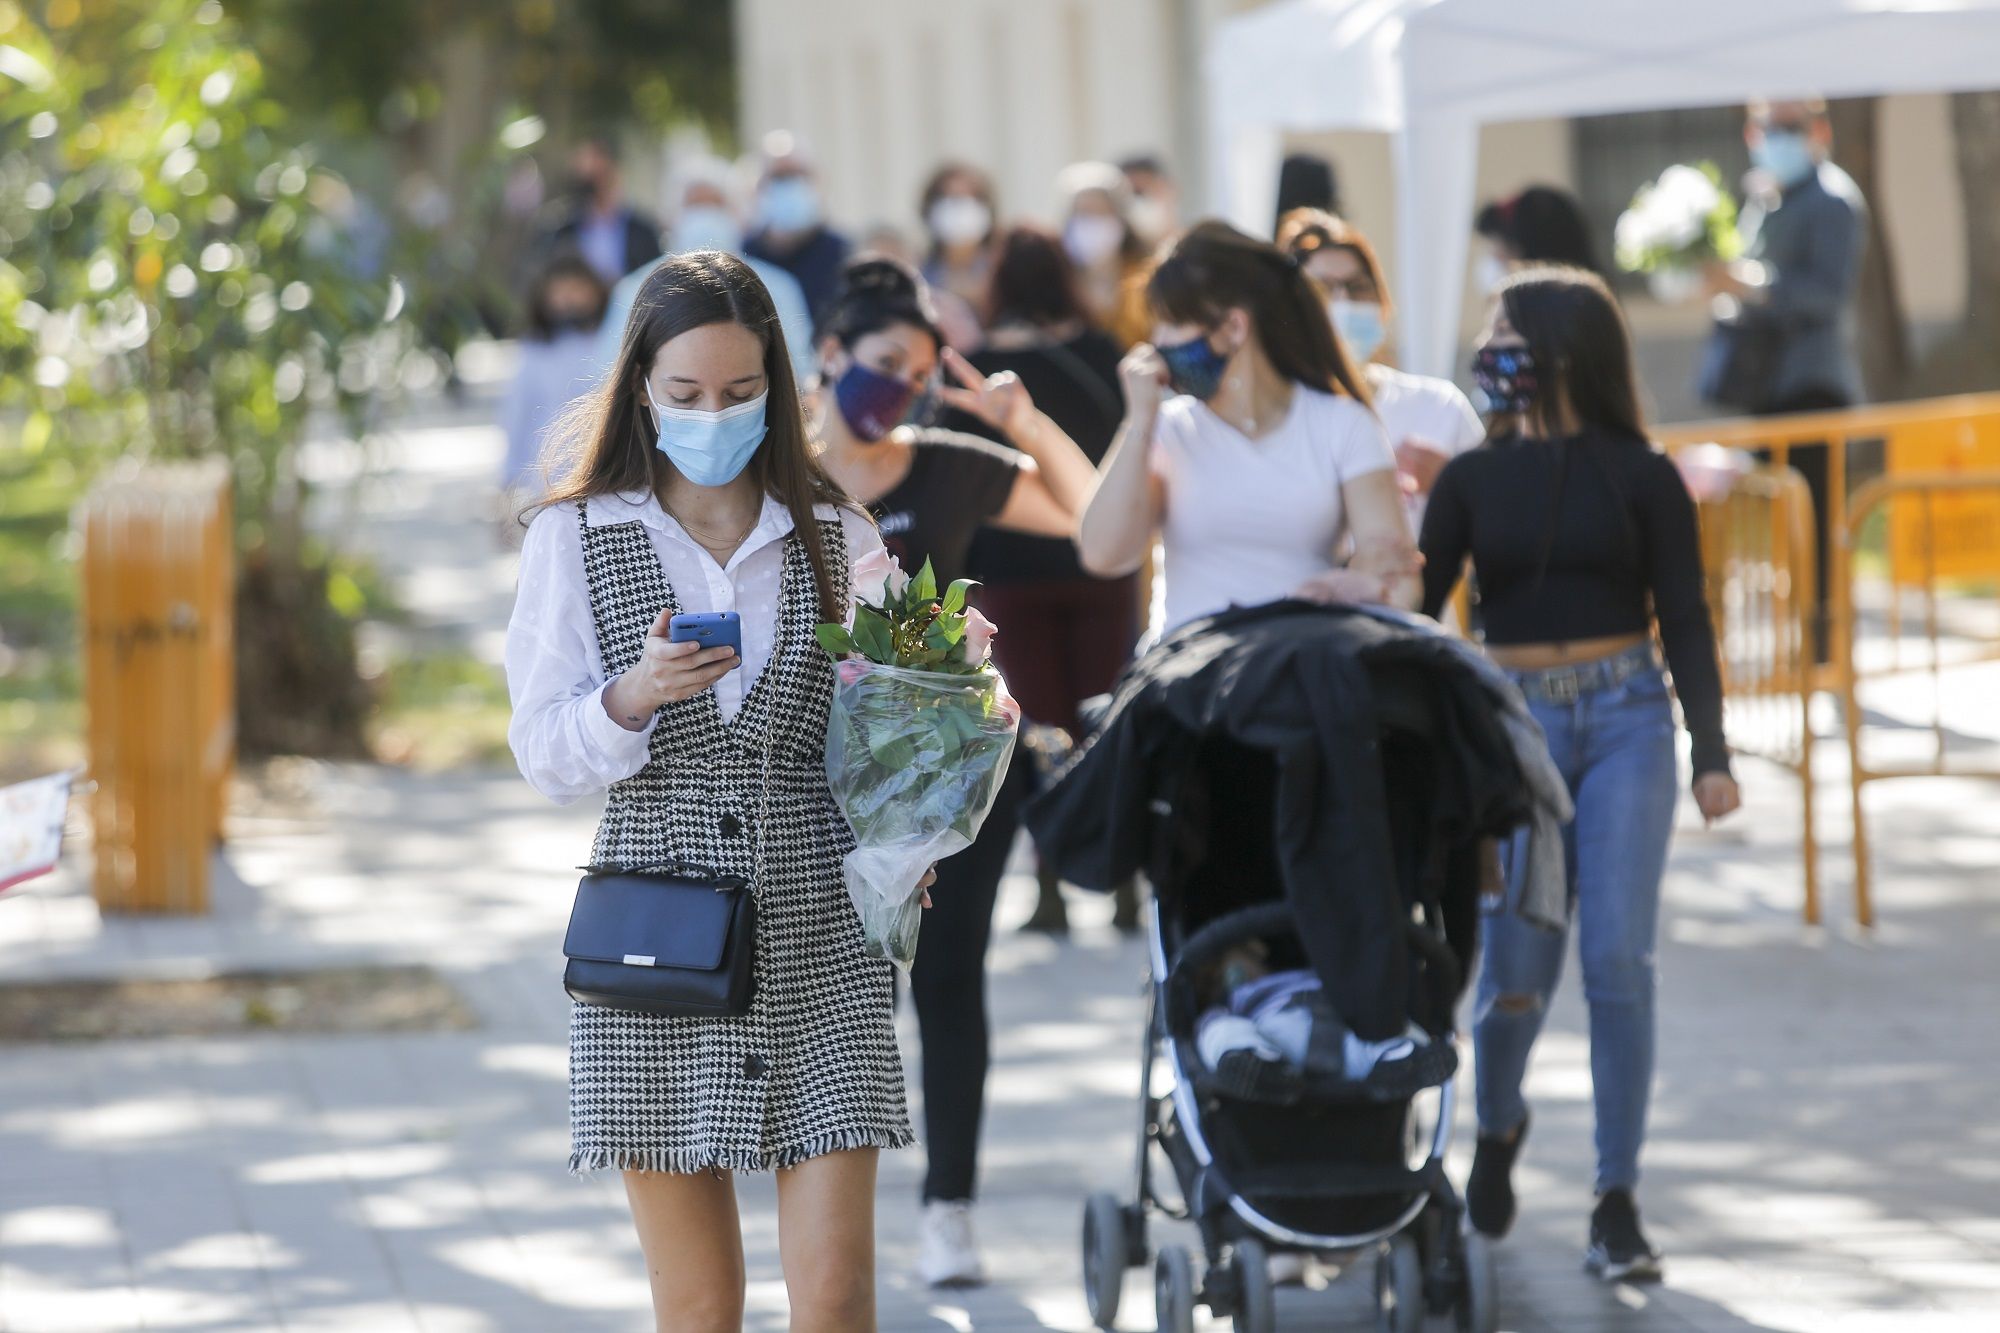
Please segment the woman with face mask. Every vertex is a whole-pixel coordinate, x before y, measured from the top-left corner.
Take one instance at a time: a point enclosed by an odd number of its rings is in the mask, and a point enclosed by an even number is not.
[[[1039,536],[1067,536],[1093,476],[1089,460],[1057,425],[1036,407],[1016,375],[982,377],[963,357],[945,347],[930,297],[917,273],[892,259],[862,258],[851,263],[820,327],[821,375],[811,415],[827,472],[874,514],[890,551],[913,573],[928,558],[941,586],[966,574],[973,536],[983,527]],[[977,1283],[984,1274],[971,1220],[988,1053],[984,966],[995,900],[1018,825],[1018,806],[1032,766],[1017,761],[973,846],[941,863],[909,982],[921,1036],[927,1155],[919,1275],[936,1286]],[[934,390],[940,400],[993,426],[1014,448],[969,435],[909,424],[913,410],[938,377],[940,364],[955,383]]]
[[[1661,888],[1676,801],[1676,754],[1669,684],[1653,648],[1656,627],[1692,743],[1693,795],[1710,823],[1740,804],[1722,728],[1722,692],[1715,639],[1706,604],[1694,505],[1674,466],[1644,435],[1625,322],[1600,278],[1573,268],[1539,267],[1510,275],[1476,349],[1472,375],[1489,408],[1490,440],[1446,465],[1434,489],[1422,533],[1425,611],[1441,611],[1469,558],[1476,576],[1487,652],[1521,687],[1576,805],[1564,847],[1589,1019],[1597,1160],[1597,1205],[1590,1222],[1587,1261],[1606,1281],[1658,1278],[1661,1258],[1642,1232],[1634,1198],[1653,1075],[1655,948]],[[1516,1210],[1510,1175],[1530,1123],[1521,1084],[1562,967],[1568,937],[1501,910],[1487,916],[1475,1022],[1479,1138],[1466,1196],[1471,1224],[1492,1237],[1506,1233]]]
[[[1394,449],[1412,531],[1420,531],[1424,501],[1446,461],[1483,441],[1486,427],[1466,397],[1449,379],[1411,374],[1386,365],[1380,358],[1387,350],[1390,301],[1379,259],[1365,235],[1341,219],[1320,210],[1298,208],[1282,218],[1276,243],[1299,260],[1306,272],[1327,294],[1327,310],[1344,349],[1362,368],[1374,406]]]
[[[991,180],[974,166],[950,162],[933,173],[922,195],[920,209],[931,245],[921,270],[938,306],[941,327],[952,347],[970,353],[980,345],[983,335],[978,312],[985,307],[991,267],[989,249],[995,230],[996,208]]]
[[[1416,605],[1418,565],[1388,440],[1370,408],[1367,387],[1334,336],[1323,294],[1288,253],[1217,220],[1200,223],[1175,243],[1148,282],[1156,345],[1136,346],[1121,365],[1127,410],[1080,524],[1077,542],[1085,568],[1104,578],[1138,570],[1159,532],[1165,550],[1163,630],[1238,605],[1254,605],[1290,597]],[[1351,538],[1354,556],[1340,562]]]
[[[609,295],[604,279],[577,251],[566,250],[553,255],[537,274],[527,295],[527,328],[520,342],[520,363],[502,401],[500,420],[508,443],[500,485],[510,513],[544,494],[553,482],[543,461],[543,437],[549,426],[572,398],[586,390],[594,374],[594,347]]]
[[[1117,167],[1101,162],[1078,162],[1061,171],[1056,184],[1062,203],[1062,243],[1077,273],[1078,291],[1094,323],[1114,338],[1123,349],[1143,341],[1151,327],[1143,293],[1147,248],[1132,222],[1133,194],[1129,181]]]
[[[674,863],[744,877],[756,899],[755,996],[743,1017],[667,1017],[575,1002],[569,1029],[571,1171],[620,1170],[650,1275],[658,1328],[740,1328],[746,1280],[732,1173],[776,1170],[783,1268],[796,1327],[873,1326],[873,1203],[878,1151],[912,1143],[894,1027],[892,965],[867,956],[841,868],[854,840],[828,789],[824,762],[834,664],[815,639],[815,624],[847,619],[857,564],[882,557],[876,527],[815,462],[779,323],[767,292],[746,264],[718,251],[672,257],[652,272],[634,305],[616,365],[559,425],[572,467],[529,524],[506,644],[513,752],[528,781],[558,804],[609,791],[588,862],[645,869]],[[742,651],[669,641],[674,613],[738,612]]]

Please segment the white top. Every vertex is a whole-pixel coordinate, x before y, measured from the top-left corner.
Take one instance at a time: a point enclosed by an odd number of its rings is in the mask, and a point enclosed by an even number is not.
[[[1418,375],[1374,363],[1364,367],[1375,408],[1392,447],[1411,441],[1434,449],[1451,458],[1484,442],[1486,427],[1466,395],[1448,379]],[[1413,537],[1420,535],[1426,496],[1406,495],[1405,502]]]
[[[574,504],[559,504],[537,513],[524,539],[515,604],[506,635],[505,667],[513,710],[508,739],[521,772],[537,790],[562,805],[630,776],[644,766],[657,713],[639,731],[628,730],[608,715],[601,695],[608,682],[600,653],[583,562],[581,539]],[[586,517],[592,528],[637,520],[643,524],[681,608],[688,613],[736,611],[742,619],[743,662],[712,687],[724,720],[733,717],[774,650],[785,537],[794,529],[789,509],[768,496],[756,526],[724,567],[661,508],[652,492],[643,490],[590,498]],[[821,504],[815,511],[823,519],[840,518],[852,563],[884,548],[872,521],[852,511]]]
[[[1151,456],[1151,468],[1164,480],[1164,631],[1235,605],[1255,605],[1283,598],[1311,577],[1334,567],[1345,524],[1341,485],[1359,476],[1394,467],[1394,455],[1377,417],[1352,398],[1298,386],[1284,422],[1253,441],[1191,396],[1174,396],[1162,404]]]

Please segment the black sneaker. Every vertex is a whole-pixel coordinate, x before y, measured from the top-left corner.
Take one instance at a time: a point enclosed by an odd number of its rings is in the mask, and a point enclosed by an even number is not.
[[[1592,1215],[1589,1244],[1585,1261],[1586,1269],[1607,1282],[1652,1282],[1662,1279],[1661,1254],[1648,1242],[1641,1229],[1637,1207],[1629,1191],[1616,1188],[1601,1197]]]
[[[1511,1181],[1511,1172],[1529,1127],[1529,1119],[1525,1118],[1509,1138],[1480,1136],[1476,1142],[1475,1155],[1465,1192],[1467,1215],[1472,1227],[1482,1234],[1497,1239],[1507,1234],[1516,1215],[1516,1200]]]

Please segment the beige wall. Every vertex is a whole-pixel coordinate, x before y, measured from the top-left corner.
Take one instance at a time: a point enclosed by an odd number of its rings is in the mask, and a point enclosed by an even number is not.
[[[824,0],[738,0],[743,140],[752,145],[768,130],[784,128],[803,134],[820,160],[831,214],[846,226],[888,221],[914,226],[919,192],[930,169],[946,158],[964,158],[992,172],[1007,213],[1049,217],[1054,205],[1054,175],[1073,160],[1151,151],[1176,159],[1178,23],[1188,17],[1180,0],[880,0],[829,5]]]

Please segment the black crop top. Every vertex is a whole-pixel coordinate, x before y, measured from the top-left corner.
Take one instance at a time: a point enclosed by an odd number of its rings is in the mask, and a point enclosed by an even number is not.
[[[1500,439],[1454,458],[1438,477],[1427,505],[1421,533],[1425,613],[1440,612],[1469,554],[1475,567],[1486,642],[1496,645],[1555,642],[1645,632],[1655,618],[1692,742],[1694,774],[1729,770],[1722,728],[1722,694],[1713,627],[1706,607],[1694,504],[1673,464],[1644,440],[1597,431],[1560,439]]]

